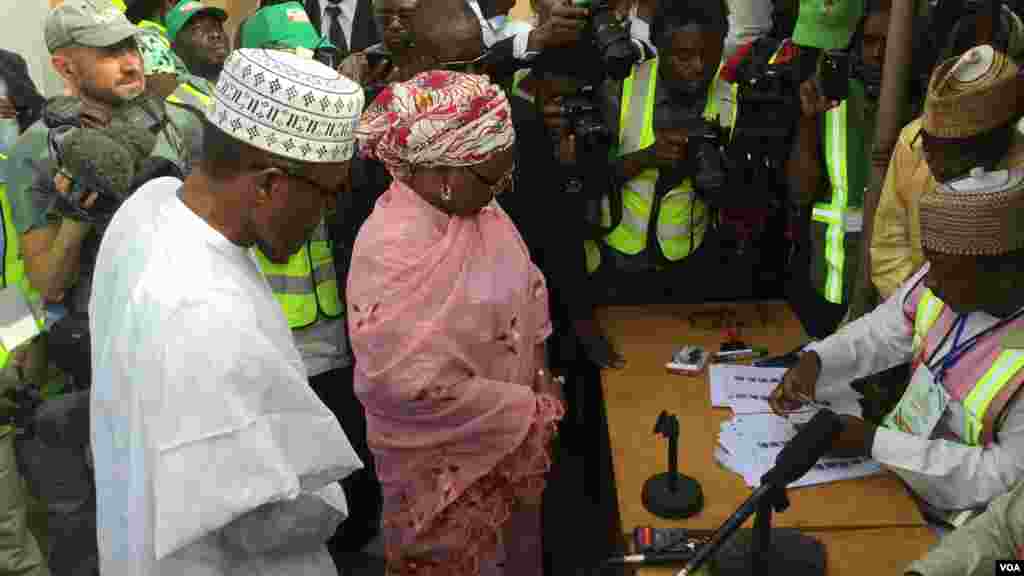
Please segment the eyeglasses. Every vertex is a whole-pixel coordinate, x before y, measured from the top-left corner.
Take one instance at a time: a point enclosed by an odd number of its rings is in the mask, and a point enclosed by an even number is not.
[[[316,190],[320,195],[326,199],[333,199],[336,195],[336,193],[314,180],[310,178],[300,174],[295,170],[288,167],[278,165],[275,165],[260,169],[263,172],[277,172],[288,178],[300,181]],[[334,207],[325,212],[330,215],[335,212]]]
[[[491,55],[491,50],[486,50],[479,56],[470,60],[461,60],[438,62],[436,65],[437,69],[465,73],[473,73],[481,66],[487,63]]]
[[[492,180],[485,177],[471,167],[465,168],[478,180],[489,187],[492,196],[495,196],[511,186],[514,186],[514,179],[516,171],[516,162],[513,161],[511,168],[504,174],[496,180]]]

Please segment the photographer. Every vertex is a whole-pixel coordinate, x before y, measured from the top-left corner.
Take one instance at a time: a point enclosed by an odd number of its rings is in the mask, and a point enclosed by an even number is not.
[[[779,63],[795,62],[800,81],[799,90],[800,112],[789,158],[785,166],[790,214],[790,231],[794,247],[786,296],[810,335],[821,338],[834,331],[846,313],[858,251],[855,242],[860,228],[853,217],[861,206],[869,168],[864,130],[864,86],[860,80],[851,79],[850,55],[852,38],[863,13],[863,0],[838,1],[827,9],[812,1],[801,1],[792,41],[784,42],[777,59]]]
[[[600,269],[631,273],[660,271],[671,268],[698,253],[709,227],[708,206],[693,182],[700,174],[703,137],[717,115],[717,100],[709,93],[720,59],[726,24],[718,2],[709,5],[668,11],[654,29],[659,57],[634,66],[632,73],[623,83],[608,82],[605,87],[607,123],[618,144],[615,176],[623,185],[602,202],[598,225],[603,228],[601,240],[587,242],[587,269],[592,273]]]
[[[133,127],[150,127],[152,152],[178,161],[186,155],[188,141],[158,103],[139,99],[145,90],[144,67],[133,37],[139,30],[112,6],[101,8],[89,0],[68,0],[49,14],[45,22],[45,38],[54,67],[74,95],[49,101],[41,121],[33,124],[17,143],[10,161],[10,187],[13,215],[30,284],[41,293],[44,304],[62,304],[69,313],[51,327],[47,344],[50,357],[69,375],[70,386],[65,386],[65,393],[46,400],[35,413],[35,434],[19,438],[18,455],[31,491],[48,507],[49,564],[54,574],[91,575],[96,570],[95,501],[88,461],[88,389],[90,377],[90,356],[86,312],[90,291],[91,268],[99,242],[97,228],[116,208],[117,200],[84,184],[125,178],[132,167],[115,162],[123,156],[95,156],[103,151],[85,146],[63,147],[85,131],[105,127],[114,118],[129,116],[122,121]],[[77,172],[73,167],[92,163],[96,172]],[[55,178],[60,168],[65,176]]]

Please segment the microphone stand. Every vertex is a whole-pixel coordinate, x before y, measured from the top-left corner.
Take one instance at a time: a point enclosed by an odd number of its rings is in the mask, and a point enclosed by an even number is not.
[[[700,484],[693,478],[678,473],[678,446],[679,424],[677,417],[662,411],[658,418],[654,432],[668,438],[668,471],[651,477],[645,482],[642,492],[642,503],[647,510],[658,517],[669,519],[687,518],[698,513],[703,508],[703,494]]]

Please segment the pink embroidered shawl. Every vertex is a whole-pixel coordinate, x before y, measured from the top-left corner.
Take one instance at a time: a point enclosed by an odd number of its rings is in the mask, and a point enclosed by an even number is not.
[[[394,545],[409,546],[436,515],[523,442],[539,406],[532,388],[537,370],[535,351],[551,333],[545,279],[530,259],[524,242],[506,213],[494,201],[473,218],[450,217],[437,210],[397,179],[375,205],[375,210],[359,232],[347,283],[348,318],[352,347],[356,357],[355,392],[366,408],[369,442],[383,489],[386,519],[401,519],[401,525],[385,527]]]

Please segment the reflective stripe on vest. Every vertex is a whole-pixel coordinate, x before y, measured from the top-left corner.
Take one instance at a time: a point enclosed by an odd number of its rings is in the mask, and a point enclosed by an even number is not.
[[[922,296],[916,307],[913,340],[913,349],[915,356],[920,353],[926,341],[927,334],[940,317],[944,304],[940,299],[938,299],[930,289],[924,288]]]
[[[191,107],[201,112],[205,112],[209,107],[212,101],[211,97],[188,83],[181,83],[172,94],[167,97],[167,102]]]
[[[343,313],[341,306],[331,243],[328,238],[325,224],[321,223],[315,230],[310,240],[284,264],[274,264],[259,249],[253,249],[257,262],[276,298],[283,308],[290,328],[295,329],[307,327],[315,323],[321,317],[332,319],[341,317]]]
[[[1024,351],[1014,350],[1005,350],[998,355],[993,363],[962,401],[964,416],[963,428],[964,436],[963,441],[969,445],[976,446],[981,445],[982,436],[985,431],[985,416],[993,401],[1004,387],[1012,381],[1014,377],[1024,366]],[[941,315],[945,305],[929,288],[923,288],[921,298],[916,307],[914,323],[913,350],[916,358],[920,358],[929,331],[934,327]]]
[[[826,240],[825,251],[826,267],[825,298],[830,302],[839,304],[843,302],[843,285],[845,262],[845,219],[848,206],[847,134],[848,104],[845,99],[839,106],[825,113],[824,140],[825,160],[831,191],[830,210],[836,217],[826,222]]]
[[[651,146],[655,140],[652,118],[647,118],[653,111],[656,93],[658,59],[654,58],[633,66],[632,74],[624,80],[621,100],[619,146],[619,155],[623,156]],[[636,87],[634,95],[634,84]]]
[[[979,445],[984,426],[984,417],[994,399],[999,392],[1024,366],[1024,351],[1016,350],[1004,350],[997,358],[963,401],[964,415],[964,434],[969,445]]]

